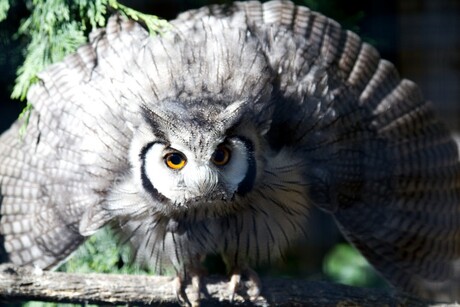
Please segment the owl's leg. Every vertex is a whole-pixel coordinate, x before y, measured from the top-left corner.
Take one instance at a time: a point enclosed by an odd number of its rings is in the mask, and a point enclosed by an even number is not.
[[[200,305],[201,281],[201,275],[192,275],[188,278],[184,278],[177,276],[174,281],[174,289],[177,298],[180,303],[185,306],[190,306],[194,307]]]
[[[183,269],[177,272],[177,275],[174,281],[174,290],[176,294],[177,299],[182,305],[189,306],[199,306],[201,297],[201,282],[202,278],[206,273],[204,269],[200,265],[199,257],[197,257],[196,261],[194,261],[185,266]]]
[[[232,269],[231,277],[229,283],[229,290],[231,294],[231,300],[233,301],[240,287],[243,285],[246,290],[246,293],[252,301],[259,297],[262,288],[260,279],[257,273],[249,267],[247,265]],[[242,279],[244,280],[242,285]]]

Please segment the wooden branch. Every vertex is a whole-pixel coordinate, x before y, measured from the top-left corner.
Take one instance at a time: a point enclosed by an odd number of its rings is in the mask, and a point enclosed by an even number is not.
[[[2,264],[0,268],[0,306],[2,301],[22,301],[31,300],[73,303],[79,303],[145,305],[160,305],[165,306],[178,304],[173,289],[173,278],[160,276],[102,274],[77,274],[43,271],[37,269],[14,266],[10,264]],[[237,298],[233,304],[246,305],[266,305],[289,306],[295,305],[322,306],[426,306],[427,303],[411,297],[398,295],[383,290],[359,288],[322,282],[314,282],[298,280],[266,278],[262,280],[263,285],[262,298],[253,303]],[[202,306],[230,305],[227,278],[211,277],[203,280],[205,284],[204,291],[208,292],[202,300]]]

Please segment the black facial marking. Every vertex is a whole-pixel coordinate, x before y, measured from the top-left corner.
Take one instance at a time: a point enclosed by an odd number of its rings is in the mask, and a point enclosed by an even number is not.
[[[141,179],[143,187],[153,198],[163,202],[169,200],[169,199],[160,193],[153,185],[149,179],[146,173],[145,164],[145,158],[146,154],[150,148],[156,144],[165,144],[162,142],[155,141],[150,143],[149,143],[143,147],[139,156],[141,160]]]
[[[238,136],[238,139],[242,141],[247,149],[248,155],[247,161],[248,163],[248,169],[244,178],[240,183],[236,192],[241,195],[244,195],[252,190],[255,181],[256,175],[256,165],[254,147],[252,141],[244,137]]]

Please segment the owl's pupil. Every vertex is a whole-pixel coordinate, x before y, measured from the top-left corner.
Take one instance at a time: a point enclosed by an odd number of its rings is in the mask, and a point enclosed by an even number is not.
[[[214,154],[213,159],[216,162],[221,162],[225,160],[225,156],[226,156],[224,151],[220,149],[219,149],[217,150],[216,150]]]
[[[230,150],[226,147],[223,145],[222,145],[216,149],[212,156],[212,162],[218,166],[223,166],[229,162],[230,156]]]
[[[170,153],[165,156],[165,162],[168,167],[174,170],[178,170],[182,169],[185,165],[186,163],[186,159],[184,155],[180,153],[176,152],[177,153]]]
[[[169,160],[173,165],[180,165],[183,161],[183,159],[181,155],[175,153],[170,155]]]

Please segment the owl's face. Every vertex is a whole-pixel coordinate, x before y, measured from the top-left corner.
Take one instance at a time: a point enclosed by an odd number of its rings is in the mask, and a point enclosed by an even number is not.
[[[196,151],[180,141],[173,138],[167,141],[159,140],[148,143],[141,152],[141,175],[144,188],[165,198],[177,206],[185,205],[192,202],[211,202],[217,200],[228,200],[233,198],[236,193],[243,193],[251,189],[254,182],[255,164],[253,146],[250,140],[236,136],[230,136],[223,139],[219,138],[214,142],[200,141],[206,144],[204,150]]]
[[[133,163],[138,177],[146,198],[150,199],[156,204],[173,208],[172,210],[191,207],[227,203],[239,196],[243,196],[253,189],[258,171],[257,155],[260,145],[261,132],[255,126],[246,124],[236,115],[229,115],[229,109],[234,111],[232,106],[221,112],[203,115],[190,112],[163,113],[144,111],[144,123],[135,134],[131,157],[138,162]]]

